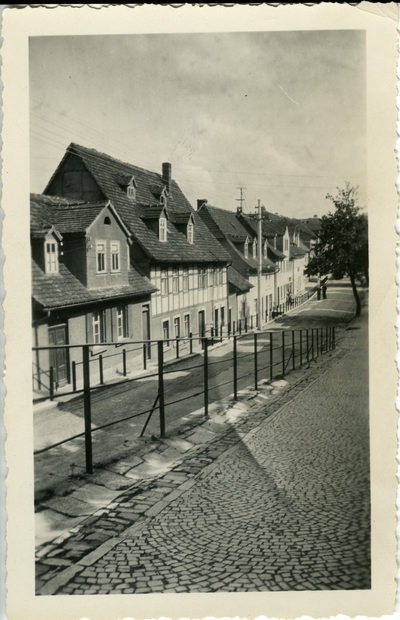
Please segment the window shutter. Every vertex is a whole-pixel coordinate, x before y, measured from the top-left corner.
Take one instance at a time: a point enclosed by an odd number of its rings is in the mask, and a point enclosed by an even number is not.
[[[125,308],[125,312],[126,330],[126,337],[129,338],[130,336],[129,327],[130,325],[129,314],[131,307],[131,305],[126,305]]]
[[[86,342],[89,344],[93,343],[93,328],[92,324],[93,320],[93,313],[87,313],[86,316]]]

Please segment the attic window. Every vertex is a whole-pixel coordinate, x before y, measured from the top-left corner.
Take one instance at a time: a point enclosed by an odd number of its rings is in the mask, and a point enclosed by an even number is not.
[[[111,221],[109,217],[107,215],[104,220],[104,225],[111,225]]]
[[[58,273],[59,269],[58,268],[58,258],[57,245],[55,241],[47,241],[46,239],[45,246],[45,273]]]
[[[159,222],[159,241],[164,242],[168,241],[167,240],[167,221],[165,217],[160,217]]]
[[[187,226],[187,241],[190,243],[188,244],[193,244],[194,240],[194,226],[192,222],[189,222]]]
[[[132,185],[128,185],[127,190],[127,197],[131,200],[135,200],[136,196],[136,188]]]
[[[244,246],[244,256],[247,260],[248,256],[248,242],[246,239]]]
[[[255,239],[253,242],[253,258],[256,259],[257,257],[257,242]]]

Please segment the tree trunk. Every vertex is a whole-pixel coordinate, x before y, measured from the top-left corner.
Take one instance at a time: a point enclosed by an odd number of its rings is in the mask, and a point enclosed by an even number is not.
[[[354,275],[350,272],[350,277],[353,293],[356,303],[356,317],[359,317],[361,313],[361,302],[358,293],[357,289]]]

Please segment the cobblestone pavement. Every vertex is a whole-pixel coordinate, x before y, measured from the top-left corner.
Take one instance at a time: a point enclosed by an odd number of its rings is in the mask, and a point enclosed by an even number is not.
[[[332,589],[361,589],[370,587],[369,451],[367,326],[365,316],[352,325],[334,356],[321,359],[311,373],[302,372],[282,396],[266,408],[264,393],[249,395],[248,404],[238,403],[230,409],[230,425],[218,434],[219,417],[211,417],[207,428],[187,431],[184,441],[198,433],[215,433],[216,438],[184,458],[166,474],[148,481],[140,481],[66,535],[54,545],[41,550],[37,564],[37,594],[84,594],[174,592],[265,591]]]

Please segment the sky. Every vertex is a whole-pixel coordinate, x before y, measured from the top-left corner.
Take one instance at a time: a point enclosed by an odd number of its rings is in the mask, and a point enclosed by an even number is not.
[[[359,206],[366,207],[367,160],[366,145],[366,50],[365,32],[361,30],[271,32],[32,37],[30,43],[30,116],[31,192],[42,192],[70,142],[76,142],[146,169],[161,172],[162,162],[171,162],[173,176],[195,209],[198,198],[204,198],[213,205],[234,211],[239,204],[241,186],[244,212],[254,212],[258,200],[270,211],[291,217],[319,216],[333,209],[332,201],[325,199],[328,193],[335,195],[346,181],[358,188]]]

